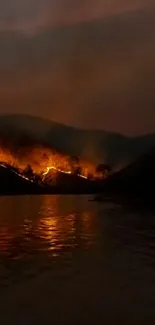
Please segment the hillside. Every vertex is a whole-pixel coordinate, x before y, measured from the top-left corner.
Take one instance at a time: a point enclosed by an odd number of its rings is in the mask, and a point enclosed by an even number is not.
[[[104,182],[103,191],[104,195],[112,195],[115,197],[120,196],[137,197],[141,197],[145,199],[154,199],[154,195],[155,173],[155,149],[147,154],[140,157],[133,163],[119,172],[114,174],[108,179]]]
[[[6,148],[8,147],[16,151],[20,148],[28,147],[39,145],[47,146],[61,153],[69,155],[74,155],[91,160],[96,163],[101,162],[106,162],[112,166],[114,170],[119,169],[133,161],[139,156],[152,149],[155,145],[155,134],[138,137],[128,137],[118,134],[98,130],[85,130],[66,126],[44,119],[37,117],[25,115],[4,115],[0,117],[0,145],[2,145]]]
[[[92,182],[73,174],[69,175],[57,171],[57,184],[52,183],[52,187],[47,185],[43,192],[53,193],[58,192],[69,193],[93,193],[102,191],[106,194],[110,194],[143,195],[150,196],[151,192],[150,187],[154,185],[155,177],[154,164],[155,166],[155,150],[152,149],[155,147],[155,135],[148,135],[140,137],[129,138],[119,134],[104,132],[106,131],[85,130],[69,127],[37,117],[21,115],[9,115],[5,116],[0,116],[0,145],[7,147],[17,152],[21,149],[27,151],[27,147],[42,145],[47,146],[59,152],[69,155],[86,156],[91,159],[110,162],[114,169],[120,164],[120,168],[122,163],[128,162],[128,166],[123,168],[119,171],[114,173],[106,180],[102,183]],[[15,193],[38,193],[43,190],[38,185],[27,180],[12,172],[11,168],[4,168],[4,166],[0,166],[0,175],[1,185],[0,194]],[[98,155],[91,156],[87,149],[91,147]],[[50,179],[50,173],[46,176]],[[144,153],[151,152],[148,154]]]
[[[21,176],[12,171],[11,168],[0,165],[0,195],[15,195],[34,194],[39,194],[43,192],[43,189],[38,185],[37,184],[25,179]]]
[[[52,172],[47,174],[46,178],[42,179],[42,181],[40,177],[38,180],[38,175],[32,174],[34,175],[29,178],[23,174],[22,174],[15,168],[13,168],[9,165],[0,163],[0,195],[21,195],[44,194],[91,194],[99,192],[101,186],[101,182],[92,181],[74,174],[67,174],[57,171],[57,174],[54,176]]]

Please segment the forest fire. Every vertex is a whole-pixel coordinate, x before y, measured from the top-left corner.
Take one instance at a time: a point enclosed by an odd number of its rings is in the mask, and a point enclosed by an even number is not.
[[[73,174],[77,176],[85,179],[89,179],[93,180],[106,177],[106,173],[103,168],[98,168],[94,165],[85,161],[81,161],[76,157],[69,157],[61,155],[49,149],[41,147],[36,148],[26,148],[23,152],[23,149],[15,152],[10,150],[0,148],[0,158],[1,166],[11,166],[14,172],[27,180],[33,181],[37,179],[44,183],[50,174],[52,180],[57,178],[57,174],[61,173],[70,175]]]

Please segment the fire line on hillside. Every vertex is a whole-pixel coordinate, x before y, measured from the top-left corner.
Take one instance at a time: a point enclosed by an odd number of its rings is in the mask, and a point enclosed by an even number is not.
[[[73,174],[81,178],[91,180],[102,179],[107,177],[110,169],[107,165],[103,164],[96,166],[89,162],[84,161],[80,161],[77,157],[70,157],[64,156],[46,148],[39,147],[37,148],[25,148],[25,150],[14,152],[5,148],[0,150],[0,158],[1,166],[5,167],[10,166],[14,172],[23,178],[32,182],[37,180],[43,183],[48,181],[48,176],[50,175],[52,180],[56,180],[58,173],[66,174],[71,175]]]

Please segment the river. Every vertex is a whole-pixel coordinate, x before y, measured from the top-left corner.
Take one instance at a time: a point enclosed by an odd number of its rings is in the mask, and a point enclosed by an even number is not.
[[[0,318],[1,324],[43,325],[50,324],[84,324],[109,325],[114,324],[151,325],[155,323],[155,310],[154,306],[155,286],[155,214],[131,209],[125,209],[121,206],[110,203],[91,202],[87,196],[17,196],[15,197],[0,197],[0,204]]]

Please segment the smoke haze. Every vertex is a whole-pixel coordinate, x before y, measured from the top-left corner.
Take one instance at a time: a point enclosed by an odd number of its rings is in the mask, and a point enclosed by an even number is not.
[[[0,45],[1,49],[0,56],[0,113],[26,113],[45,117],[63,123],[84,128],[93,128],[110,130],[132,135],[155,131],[155,96],[153,87],[155,79],[155,10],[152,1],[128,1],[114,0],[104,2],[100,0],[92,1],[78,1],[74,0],[58,1],[42,1],[15,0],[11,1],[0,2]]]

